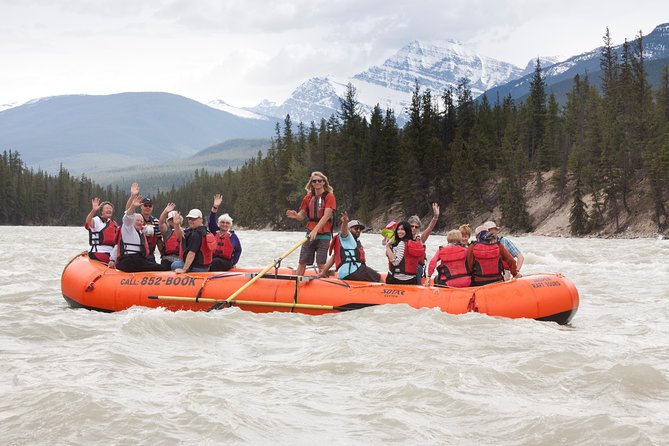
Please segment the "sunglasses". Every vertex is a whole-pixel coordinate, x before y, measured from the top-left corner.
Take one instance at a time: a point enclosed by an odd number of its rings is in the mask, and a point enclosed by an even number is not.
[[[420,226],[416,225],[411,225],[411,228],[415,228],[416,229],[420,228]]]
[[[325,181],[322,179],[313,179],[312,178],[311,183],[322,183]]]
[[[150,204],[146,203],[141,205],[144,207],[153,207],[153,204]]]

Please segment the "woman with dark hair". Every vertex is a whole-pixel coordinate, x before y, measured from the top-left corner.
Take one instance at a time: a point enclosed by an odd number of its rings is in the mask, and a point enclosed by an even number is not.
[[[412,240],[411,225],[406,221],[402,221],[396,226],[392,243],[384,242],[386,245],[386,253],[389,263],[389,271],[386,279],[386,283],[391,284],[398,284],[417,285],[417,280],[416,272],[419,260],[424,256],[425,250],[421,243]]]

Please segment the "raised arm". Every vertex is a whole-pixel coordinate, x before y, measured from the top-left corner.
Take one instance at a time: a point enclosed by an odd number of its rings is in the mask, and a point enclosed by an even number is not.
[[[125,209],[128,211],[133,210],[127,215],[134,214],[134,208],[141,204],[141,197],[139,197],[139,202],[133,206],[133,204],[138,196],[140,190],[140,186],[137,182],[133,182],[131,186],[130,195],[127,201]]]
[[[175,203],[171,202],[170,201],[162,212],[159,217],[159,225],[160,231],[163,235],[167,232],[168,228],[168,226],[166,222],[168,214],[176,207]]]
[[[91,210],[87,216],[85,222],[85,227],[88,228],[92,227],[92,221],[95,216],[100,208],[100,200],[98,197],[94,197],[91,201]]]
[[[433,216],[430,222],[423,233],[421,235],[421,243],[425,244],[436,224],[438,220],[440,213],[440,209],[439,205],[435,202],[436,203],[432,203]]]

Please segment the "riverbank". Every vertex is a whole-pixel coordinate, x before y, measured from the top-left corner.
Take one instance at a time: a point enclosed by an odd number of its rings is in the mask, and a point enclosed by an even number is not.
[[[559,193],[550,184],[551,171],[542,175],[542,181],[538,182],[536,177],[532,177],[525,186],[525,194],[533,230],[530,234],[535,235],[558,237],[572,237],[569,220],[572,202],[572,185],[568,185],[564,193]],[[645,179],[635,185],[635,190],[628,197],[629,212],[622,210],[619,219],[618,224],[612,219],[593,232],[584,236],[586,238],[669,238],[669,231],[661,232],[654,218],[654,209],[649,186]],[[492,189],[485,199],[493,206],[488,210],[475,214],[468,223],[473,228],[488,220],[494,220],[505,234],[515,234],[503,225],[502,212],[497,199],[497,191]],[[449,229],[456,228],[464,222],[456,221],[452,218],[454,214],[450,206],[442,206],[440,219],[434,233],[445,234]],[[381,230],[388,222],[381,216],[372,220],[371,225],[374,230]],[[584,201],[590,214],[593,207],[592,195],[585,195]],[[430,220],[432,214],[427,214],[420,217],[425,224]],[[666,228],[666,220],[663,224]]]

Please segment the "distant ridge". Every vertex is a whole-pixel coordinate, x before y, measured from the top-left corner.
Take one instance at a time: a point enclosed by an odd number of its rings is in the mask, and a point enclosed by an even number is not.
[[[266,138],[272,135],[274,122],[268,120],[246,119],[210,107],[182,96],[159,92],[138,92],[100,96],[86,95],[54,96],[37,100],[0,112],[0,150],[18,150],[27,165],[36,165],[53,171],[61,163],[72,170],[103,170],[111,166],[119,167],[180,158],[191,155],[204,148],[232,138]]]

